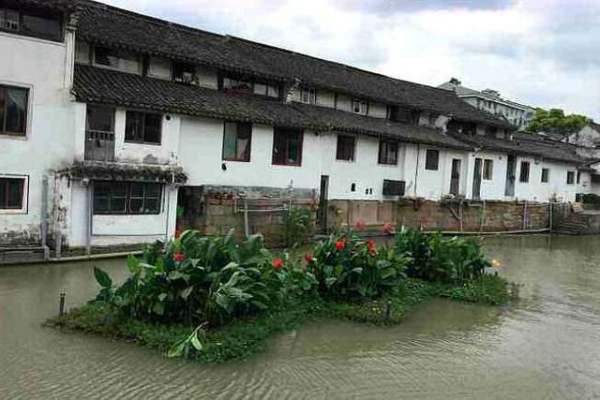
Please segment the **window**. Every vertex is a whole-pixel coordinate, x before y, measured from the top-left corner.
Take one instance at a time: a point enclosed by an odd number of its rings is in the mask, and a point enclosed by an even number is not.
[[[114,109],[110,108],[102,107],[98,106],[88,105],[87,110],[86,131],[92,131],[107,132],[111,133],[114,132]]]
[[[94,209],[94,214],[159,214],[161,210],[161,203],[162,185],[157,183],[129,182],[118,182],[96,181],[94,185],[93,205]]]
[[[86,128],[85,160],[110,161],[114,161],[114,116],[115,112],[112,108],[88,105],[87,109]]]
[[[425,168],[428,170],[438,170],[439,164],[439,152],[438,150],[428,149],[426,153],[426,159]]]
[[[131,111],[127,111],[126,115],[126,119],[125,142],[152,144],[161,145],[161,134],[162,116],[158,114],[153,114]]]
[[[379,147],[379,155],[378,160],[379,164],[392,165],[397,165],[398,159],[398,143],[393,141],[387,141],[381,140]]]
[[[31,9],[26,11],[22,11],[4,8],[0,8],[0,30],[7,31],[24,35],[46,39],[54,41],[62,41],[62,19],[59,14],[55,14],[45,11]]]
[[[575,172],[573,171],[568,171],[567,174],[567,184],[574,184],[575,180]]]
[[[239,161],[248,162],[250,161],[252,125],[248,123],[234,122],[225,122],[224,127],[224,135],[222,159],[229,161]]]
[[[274,143],[273,148],[272,163],[276,165],[301,166],[302,153],[303,131],[299,130],[283,128],[275,128],[274,133]]]
[[[411,110],[407,108],[396,106],[388,106],[388,119],[392,121],[399,122],[411,123],[415,121],[415,113]]]
[[[352,136],[338,135],[337,139],[337,143],[336,158],[338,160],[350,161],[354,161],[355,145],[355,137]]]
[[[138,56],[129,52],[100,46],[96,46],[94,49],[94,63],[98,65],[109,67],[132,73],[140,73],[140,65]]]
[[[484,161],[483,168],[483,179],[486,180],[492,180],[493,174],[493,160],[489,159],[485,159]]]
[[[485,135],[489,137],[496,138],[497,136],[498,128],[496,127],[491,126],[487,126],[485,130]]]
[[[544,183],[548,183],[549,181],[549,172],[550,172],[548,168],[542,168],[541,178],[541,182]]]
[[[25,178],[12,178],[0,177],[0,210],[19,210],[23,209],[24,202],[25,182]]]
[[[357,99],[353,99],[352,102],[352,111],[355,113],[362,114],[366,115],[368,112],[368,102],[361,100]]]
[[[236,78],[224,77],[222,83],[222,88],[226,91],[231,91],[245,93],[253,93],[253,82],[249,80],[235,79]]]
[[[300,91],[300,102],[308,104],[316,104],[316,90],[313,88],[301,88]]]
[[[580,184],[581,180],[581,171],[577,171],[577,184]]]
[[[189,83],[193,83],[195,79],[195,66],[191,64],[183,63],[174,63],[173,68],[173,80],[177,82]]]
[[[525,161],[523,161],[522,163],[521,161],[520,177],[519,181],[523,183],[525,183],[529,182],[529,177],[530,163]]]
[[[26,134],[26,129],[28,97],[28,89],[4,86],[0,86],[0,133],[5,134],[23,136]]]

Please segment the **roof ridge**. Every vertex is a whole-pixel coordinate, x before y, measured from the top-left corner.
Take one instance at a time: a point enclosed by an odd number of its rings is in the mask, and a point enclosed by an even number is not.
[[[217,33],[186,25],[168,20],[159,18],[111,5],[94,0],[74,0],[77,4],[86,5],[100,9],[109,10],[128,16],[134,17],[157,25],[166,26],[193,33],[201,33],[225,39],[227,35]]]

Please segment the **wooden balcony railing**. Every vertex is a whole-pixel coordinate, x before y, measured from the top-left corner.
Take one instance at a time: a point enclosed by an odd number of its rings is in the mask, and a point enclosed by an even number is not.
[[[101,131],[88,130],[86,131],[85,154],[85,160],[90,161],[102,161],[109,162],[114,161],[115,155],[115,148],[114,133]]]

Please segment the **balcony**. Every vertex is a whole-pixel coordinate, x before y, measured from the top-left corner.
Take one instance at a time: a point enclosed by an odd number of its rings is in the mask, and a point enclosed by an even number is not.
[[[86,130],[86,137],[84,159],[87,161],[97,161],[112,162],[115,158],[115,137],[113,132],[100,131],[94,130]]]

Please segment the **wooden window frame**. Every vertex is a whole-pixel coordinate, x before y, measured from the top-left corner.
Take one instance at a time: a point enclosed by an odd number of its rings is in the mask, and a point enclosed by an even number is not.
[[[253,131],[253,126],[250,122],[229,121],[225,121],[223,125],[223,133],[222,156],[222,161],[243,162],[250,162],[251,160],[252,141]],[[244,158],[230,157],[225,157],[225,140],[227,128],[227,124],[236,124],[236,147],[235,154],[238,154],[237,149],[237,145],[239,137],[239,125],[247,125],[250,129],[250,133],[247,154]]]
[[[11,85],[0,84],[0,91],[4,91],[4,101],[3,118],[0,122],[0,135],[12,136],[17,137],[27,137],[28,129],[28,123],[30,103],[30,88]],[[7,99],[8,99],[7,93],[9,89],[21,90],[25,92],[25,105],[24,126],[23,132],[14,132],[6,130],[7,112],[8,103]]]
[[[93,215],[160,215],[162,212],[162,207],[164,184],[156,182],[145,182],[123,181],[95,181],[93,185]],[[109,206],[109,210],[98,211],[95,206],[96,198],[96,188],[98,184],[119,184],[126,185],[125,198],[125,207],[123,211],[119,210],[116,211],[111,209],[110,204],[113,195],[112,191],[109,191],[108,198]],[[150,212],[136,212],[131,210],[131,200],[140,199],[144,202],[148,199],[157,199],[158,208]],[[150,196],[146,196],[147,185],[155,185],[159,186],[158,197]],[[138,184],[143,185],[143,193],[142,197],[132,195],[132,186]]]
[[[391,140],[382,139],[379,141],[378,156],[378,164],[383,165],[391,165],[395,166],[398,165],[399,151],[399,142]],[[382,160],[382,148],[384,144],[387,146],[391,145],[395,146],[395,149],[394,154],[395,152],[394,162],[388,162],[387,159],[389,158],[387,155],[388,154],[386,151],[386,160]],[[386,148],[387,151],[390,148]]]
[[[285,166],[302,167],[304,131],[300,129],[280,127],[275,127],[273,133],[272,163],[272,165],[279,166]],[[284,163],[280,163],[275,161],[275,154],[276,138],[277,134],[284,131],[294,131],[298,133],[299,148],[298,151],[298,163],[290,163],[286,162]],[[289,159],[288,155],[289,153],[289,136],[285,136],[286,141],[285,152],[286,150],[285,159]]]
[[[493,180],[493,175],[494,163],[492,159],[485,159],[483,160],[482,171],[482,180],[486,180],[490,181]]]
[[[426,170],[433,171],[439,171],[440,151],[436,149],[427,149],[426,151],[425,168]],[[435,154],[435,157],[432,155]]]
[[[141,111],[133,110],[127,110],[126,113],[125,124],[125,128],[124,143],[139,144],[157,146],[162,146],[163,131],[163,115],[158,113]],[[131,139],[127,139],[127,120],[130,113],[140,114],[144,116],[142,128],[144,139],[146,135],[146,117],[149,115],[157,116],[160,117],[160,125],[159,138],[158,142],[149,141],[143,140]]]

